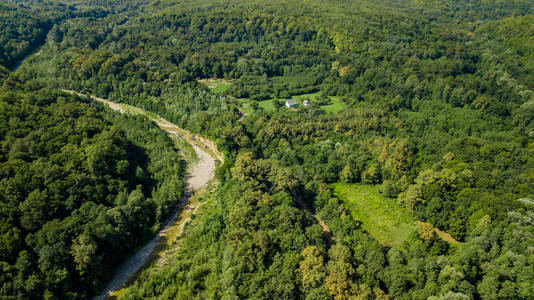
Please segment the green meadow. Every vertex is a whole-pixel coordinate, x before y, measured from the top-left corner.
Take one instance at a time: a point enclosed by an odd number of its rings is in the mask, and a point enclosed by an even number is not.
[[[378,192],[379,185],[337,183],[332,185],[336,196],[345,203],[346,208],[350,211],[352,217],[356,220],[362,222],[362,228],[384,245],[395,246],[402,244],[415,230],[414,224],[415,220],[413,215],[410,211],[396,203],[396,199],[388,199]]]

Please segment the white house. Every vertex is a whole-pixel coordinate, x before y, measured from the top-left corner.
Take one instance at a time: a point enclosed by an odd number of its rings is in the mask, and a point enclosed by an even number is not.
[[[295,100],[291,99],[292,100],[287,100],[285,104],[288,108],[293,108],[297,107],[297,104]]]

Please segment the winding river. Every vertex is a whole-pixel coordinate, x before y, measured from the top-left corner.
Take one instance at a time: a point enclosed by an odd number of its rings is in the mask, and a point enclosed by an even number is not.
[[[211,141],[193,134],[160,117],[153,114],[148,114],[143,110],[139,108],[123,104],[118,104],[105,99],[86,95],[70,90],[63,90],[64,92],[88,98],[103,103],[112,109],[121,113],[126,113],[130,112],[143,114],[155,122],[159,127],[170,135],[174,135],[179,136],[192,145],[198,159],[195,163],[190,165],[186,177],[186,185],[182,201],[177,206],[171,216],[165,224],[152,239],[145,246],[138,250],[128,258],[116,269],[112,278],[105,286],[99,295],[92,298],[96,300],[100,300],[104,299],[112,293],[120,289],[143,267],[150,262],[153,253],[155,253],[157,247],[164,243],[164,239],[165,235],[169,229],[175,226],[179,228],[178,235],[180,235],[189,218],[179,220],[180,212],[184,209],[196,212],[203,202],[189,205],[189,201],[194,192],[206,186],[214,180],[214,172],[216,165],[216,160],[223,164],[224,160],[223,154],[217,151],[215,144]],[[39,50],[47,39],[43,39],[43,43],[36,47],[33,52],[22,58],[9,68],[11,72],[16,72],[28,57],[39,54]]]
[[[187,182],[183,200],[176,208],[172,216],[152,240],[124,261],[115,271],[112,279],[105,285],[100,294],[92,298],[95,300],[100,300],[104,299],[113,292],[118,290],[131,279],[133,275],[149,262],[153,253],[163,240],[166,233],[169,229],[177,224],[179,214],[182,208],[186,207],[191,196],[194,192],[210,183],[214,177],[214,172],[216,165],[216,160],[223,161],[223,156],[217,150],[212,142],[201,137],[196,136],[180,128],[174,124],[162,118],[150,114],[149,118],[156,122],[159,127],[170,135],[178,135],[190,143],[195,151],[198,161],[190,166],[186,178]],[[133,112],[144,113],[141,109],[135,107],[122,104],[118,104],[98,97],[91,96],[90,98],[94,100],[105,104],[114,110],[123,113],[133,111]],[[179,228],[181,232],[187,220],[180,220]],[[199,202],[196,207],[188,206],[186,209],[196,211],[201,204]],[[69,90],[62,90],[65,92],[82,96],[88,96]]]

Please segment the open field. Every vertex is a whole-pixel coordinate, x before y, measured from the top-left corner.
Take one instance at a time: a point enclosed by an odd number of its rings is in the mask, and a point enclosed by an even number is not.
[[[384,245],[397,246],[401,244],[412,234],[416,232],[415,222],[416,220],[411,211],[399,205],[395,199],[388,199],[378,192],[379,185],[337,183],[332,185],[335,195],[341,199],[346,205],[354,219],[362,223],[362,228]],[[460,244],[450,234],[434,227],[434,231],[438,237],[451,244]]]
[[[351,214],[354,219],[362,222],[362,228],[368,232],[376,239],[385,245],[398,246],[412,234],[416,231],[414,225],[415,219],[411,212],[397,204],[394,199],[389,199],[380,194],[378,190],[378,186],[370,185],[337,183],[333,185],[335,194],[345,203]]]
[[[273,102],[275,101],[273,100],[267,100],[259,102],[259,106],[262,107],[265,112],[272,112],[276,111],[276,108]]]
[[[340,97],[333,96],[329,96],[331,104],[323,105],[318,106],[327,113],[330,114],[336,114],[344,110],[346,106]],[[273,101],[280,101],[284,103],[283,109],[285,106],[285,102],[291,99],[273,99],[258,101],[259,106],[266,112],[270,113],[276,111],[276,107]],[[291,98],[297,101],[298,107],[302,107],[302,101],[307,99],[311,102],[311,106],[318,105],[315,102],[317,97],[319,96],[320,92],[309,94],[296,95]],[[236,100],[240,103],[243,113],[251,113],[255,110],[250,106],[250,99],[245,98],[241,98]]]
[[[321,106],[321,110],[322,108],[326,113],[331,114],[336,114],[342,111],[345,107],[346,106],[344,102],[338,97],[333,96],[331,97],[330,97],[333,103],[328,105]]]
[[[302,101],[307,99],[311,102],[312,107],[320,96],[320,92],[313,93],[297,95],[290,98],[276,98],[260,101],[258,101],[259,106],[266,112],[270,113],[277,111],[273,101],[280,101],[284,102],[288,100],[293,99],[297,101],[299,107],[302,106]],[[196,81],[207,86],[213,93],[220,94],[224,93],[231,87],[235,80],[230,80],[210,78],[211,79],[201,79]],[[340,112],[346,107],[345,103],[341,100],[341,97],[333,96],[329,96],[329,98],[332,103],[318,106],[328,114],[335,114]],[[247,98],[240,98],[236,100],[240,103],[242,113],[250,114],[255,111],[250,104],[251,100]]]
[[[229,89],[233,83],[234,82],[233,80],[217,79],[202,79],[197,81],[207,86],[213,93],[222,93]]]
[[[322,105],[318,106],[327,113],[331,114],[335,114],[340,112],[345,108],[345,104],[340,97],[332,96],[328,96],[332,104]],[[315,92],[317,93],[303,94],[290,98],[296,100],[299,106],[302,106],[302,101],[306,99],[310,101],[312,107],[314,105],[320,95],[320,92]],[[284,102],[289,99],[279,99]]]

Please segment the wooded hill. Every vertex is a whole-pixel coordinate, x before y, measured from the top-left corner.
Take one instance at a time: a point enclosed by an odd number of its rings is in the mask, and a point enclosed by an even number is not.
[[[17,295],[24,298],[35,298],[57,296],[72,298],[85,298],[98,291],[104,279],[108,278],[114,267],[134,249],[150,238],[173,206],[181,199],[183,187],[183,169],[180,159],[168,137],[145,118],[118,116],[106,111],[100,106],[63,93],[41,90],[36,92],[3,91],[0,95],[0,175],[0,221],[1,231],[0,254],[2,296]]]

